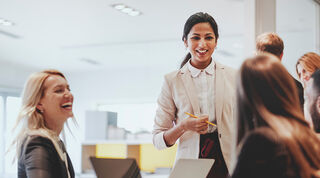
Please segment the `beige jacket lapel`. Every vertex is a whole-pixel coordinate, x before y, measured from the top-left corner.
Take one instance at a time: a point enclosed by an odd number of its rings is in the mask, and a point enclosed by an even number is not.
[[[194,114],[196,115],[200,115],[200,110],[199,103],[196,93],[197,95],[196,89],[192,80],[190,71],[188,70],[187,65],[184,65],[182,69],[181,67],[180,73],[180,77],[181,75],[182,82],[187,94],[190,101],[190,103],[193,109]]]
[[[220,64],[216,62],[215,61],[216,66],[216,70],[215,89],[215,106],[216,112],[215,110],[216,116],[217,121],[218,119],[220,120],[222,116],[223,103],[224,99],[224,90],[225,86],[224,79],[224,67]]]

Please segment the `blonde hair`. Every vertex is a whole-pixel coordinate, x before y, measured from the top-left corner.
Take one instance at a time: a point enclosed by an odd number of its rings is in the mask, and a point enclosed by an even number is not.
[[[283,40],[275,33],[263,33],[257,37],[256,44],[256,50],[260,52],[267,52],[277,56],[279,58],[280,58],[282,53],[283,53],[284,47]]]
[[[44,95],[45,90],[44,83],[49,76],[53,75],[57,75],[62,77],[66,79],[64,75],[60,71],[51,69],[52,70],[46,70],[39,72],[31,74],[26,83],[22,95],[22,104],[19,112],[14,130],[21,124],[21,129],[18,133],[11,146],[16,145],[17,149],[17,156],[21,151],[23,142],[25,138],[31,135],[38,135],[47,138],[51,140],[57,151],[61,159],[64,160],[63,152],[60,147],[58,142],[60,137],[51,130],[46,126],[45,120],[40,110],[37,109],[37,106],[41,99]]]
[[[297,68],[300,63],[304,69],[312,74],[314,72],[318,69],[320,68],[320,57],[317,53],[311,52],[309,52],[303,55],[303,56],[299,58],[296,64],[296,71],[299,78],[300,78],[300,73],[298,73],[298,68]]]

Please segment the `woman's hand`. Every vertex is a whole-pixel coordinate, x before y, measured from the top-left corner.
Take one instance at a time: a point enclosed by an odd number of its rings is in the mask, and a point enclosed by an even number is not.
[[[208,123],[205,122],[208,121],[208,116],[206,115],[207,116],[202,116],[199,118],[191,118],[182,119],[182,121],[176,126],[178,127],[173,127],[170,129],[164,132],[163,136],[166,144],[169,147],[175,144],[175,143],[184,133],[184,132],[189,130],[194,131],[200,134],[206,134],[207,132],[208,127]]]
[[[208,123],[205,121],[208,121],[208,115],[205,115],[198,118],[192,118],[192,117],[184,119],[183,119],[181,123],[180,121],[180,125],[185,131],[189,130],[194,131],[200,134],[206,134],[207,132],[208,127]]]

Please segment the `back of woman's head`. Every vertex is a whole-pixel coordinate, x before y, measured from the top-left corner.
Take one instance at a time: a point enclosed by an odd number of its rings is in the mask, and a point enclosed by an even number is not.
[[[244,119],[255,117],[255,124],[265,124],[265,120],[261,120],[261,114],[267,111],[271,114],[286,117],[291,117],[303,120],[302,114],[299,110],[299,99],[294,81],[288,72],[280,62],[277,57],[270,54],[261,53],[254,57],[247,59],[241,66],[238,84],[238,97],[239,107],[249,107],[251,111],[245,112],[247,109],[243,110],[239,108],[239,114],[250,115],[246,117],[240,117]],[[247,122],[248,126],[252,127],[253,122]]]
[[[219,37],[218,28],[218,26],[215,20],[212,16],[207,13],[202,12],[198,12],[190,16],[185,23],[183,32],[182,41],[186,40],[193,26],[199,23],[209,23],[215,35],[216,43]],[[181,69],[187,61],[191,58],[191,54],[189,53],[188,53],[182,62],[180,66]]]
[[[296,87],[293,79],[284,67],[280,62],[277,57],[270,54],[261,53],[244,61],[241,67],[239,78],[237,85],[238,119],[238,128],[237,144],[239,145],[250,131],[260,127],[267,127],[273,130],[277,136],[287,147],[293,162],[299,169],[299,173],[301,177],[310,177],[315,174],[315,170],[320,169],[320,142],[313,131],[309,127],[303,116],[300,106]]]
[[[320,68],[320,57],[317,53],[311,52],[309,52],[303,55],[303,56],[299,58],[296,64],[296,71],[299,78],[300,78],[300,73],[298,71],[298,66],[299,64],[307,71],[311,73],[312,73],[318,69]]]

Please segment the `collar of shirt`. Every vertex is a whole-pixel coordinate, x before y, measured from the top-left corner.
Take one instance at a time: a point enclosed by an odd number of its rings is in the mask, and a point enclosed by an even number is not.
[[[207,73],[206,74],[212,75],[214,74],[214,70],[215,64],[213,60],[211,62],[206,68],[201,70],[202,69],[198,69],[191,65],[190,59],[188,62],[188,69],[190,72],[192,77],[194,78],[198,77],[202,70],[203,70]]]

